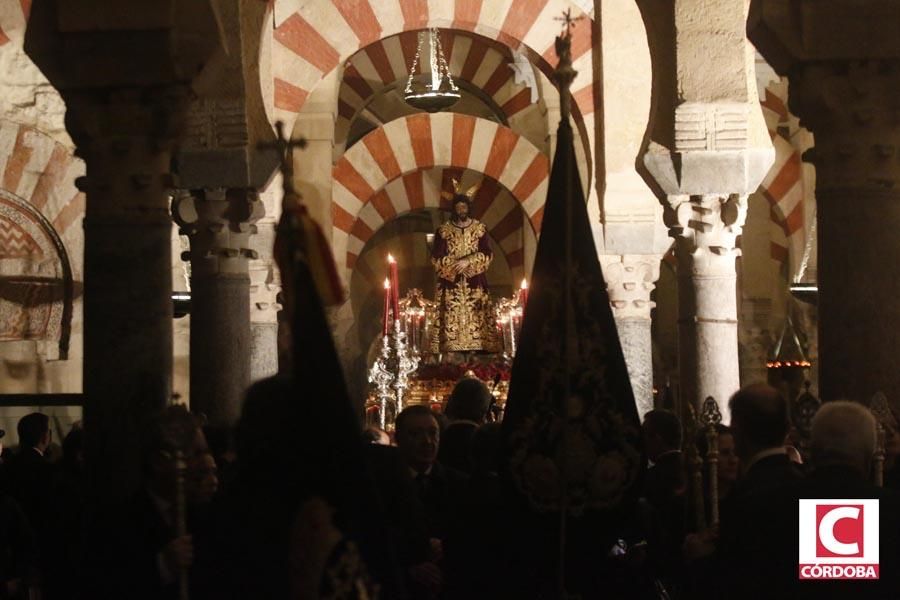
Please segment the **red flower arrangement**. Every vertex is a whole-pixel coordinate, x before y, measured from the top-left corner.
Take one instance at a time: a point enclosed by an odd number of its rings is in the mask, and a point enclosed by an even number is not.
[[[470,371],[478,378],[485,382],[491,382],[499,378],[500,381],[509,381],[511,370],[510,366],[502,362],[494,363],[468,363],[456,365],[452,364],[423,365],[418,368],[415,379],[424,380],[457,381]]]

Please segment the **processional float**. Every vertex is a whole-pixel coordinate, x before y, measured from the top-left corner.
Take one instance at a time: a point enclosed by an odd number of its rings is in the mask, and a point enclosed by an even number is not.
[[[409,404],[428,404],[434,409],[440,411],[454,384],[462,377],[475,377],[484,380],[493,394],[500,415],[508,386],[509,369],[516,352],[528,296],[528,282],[523,279],[518,289],[509,297],[493,299],[491,310],[495,320],[498,336],[502,343],[502,352],[498,355],[488,355],[477,361],[451,362],[434,350],[433,337],[440,334],[435,324],[438,308],[436,301],[427,299],[421,289],[411,287],[401,299],[397,259],[389,254],[387,258],[388,274],[383,283],[384,295],[381,338],[378,353],[368,371],[368,381],[373,389],[365,408],[368,423],[390,431],[398,414]]]

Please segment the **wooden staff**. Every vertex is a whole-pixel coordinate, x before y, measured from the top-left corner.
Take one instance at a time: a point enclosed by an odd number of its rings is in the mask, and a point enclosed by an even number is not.
[[[875,485],[883,488],[884,480],[885,446],[885,429],[881,422],[876,422],[877,436],[876,450],[874,456],[874,471],[873,476]]]
[[[875,485],[882,487],[884,479],[884,465],[886,457],[886,449],[885,447],[887,430],[890,426],[895,432],[897,422],[890,409],[885,395],[881,392],[877,392],[871,399],[869,408],[876,420],[877,437],[876,450],[874,455],[873,478]]]
[[[697,531],[702,531],[707,529],[702,479],[702,462],[696,445],[697,425],[694,408],[690,402],[686,402],[684,416],[684,451],[686,462],[689,467],[693,502],[694,518]]]
[[[183,405],[173,405],[167,408],[162,418],[162,431],[167,454],[173,462],[175,477],[175,485],[173,502],[174,514],[174,531],[176,538],[180,538],[187,535],[187,504],[186,493],[187,453],[190,449],[195,435],[200,425],[195,416],[190,414]],[[179,600],[189,600],[189,571],[188,567],[181,567],[178,574],[179,582]]]
[[[707,464],[710,494],[710,524],[713,528],[719,524],[718,479],[718,432],[717,427],[721,423],[722,417],[714,397],[707,397],[703,404],[700,417],[700,421],[704,428],[707,442],[706,464]]]

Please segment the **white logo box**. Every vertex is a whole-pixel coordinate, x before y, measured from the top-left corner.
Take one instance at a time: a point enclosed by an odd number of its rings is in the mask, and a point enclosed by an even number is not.
[[[799,575],[801,579],[877,579],[879,563],[879,505],[877,499],[799,499],[799,514]],[[862,540],[837,540],[833,532],[835,524],[845,518],[862,518]],[[822,556],[817,553],[817,541],[839,556]],[[829,512],[817,526],[817,507],[827,507]],[[840,554],[857,554],[860,548],[856,544],[862,547],[862,556],[848,556]],[[862,507],[860,511],[849,507]]]

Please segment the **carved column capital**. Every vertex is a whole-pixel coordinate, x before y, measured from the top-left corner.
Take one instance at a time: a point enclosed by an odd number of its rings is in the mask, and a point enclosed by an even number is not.
[[[249,239],[256,231],[255,222],[263,217],[265,209],[256,192],[248,189],[217,189],[178,194],[172,203],[172,214],[182,233],[190,238],[191,250],[182,254],[182,259],[191,261],[192,277],[205,274],[222,274],[247,275],[249,260],[259,257],[257,252],[250,247]]]
[[[741,233],[747,211],[747,196],[742,194],[705,194],[699,195],[676,194],[667,196],[666,222],[670,229],[670,233],[687,252],[678,252],[682,256],[689,255],[693,260],[695,272],[702,272],[713,265],[717,258],[729,259],[727,268],[733,273],[734,267],[733,258],[740,255],[740,250],[737,246],[737,238]]]
[[[649,299],[660,274],[660,255],[601,255],[600,257],[612,308],[616,319],[636,318],[641,319],[650,319],[652,309],[656,304]]]
[[[900,111],[900,58],[856,62],[848,60],[798,63],[791,71],[790,88],[790,106],[792,111],[800,116],[800,123],[815,134],[815,146],[803,155],[817,167],[817,187],[820,191],[835,188],[867,188],[873,190],[892,189],[900,180],[900,121],[896,118]]]

